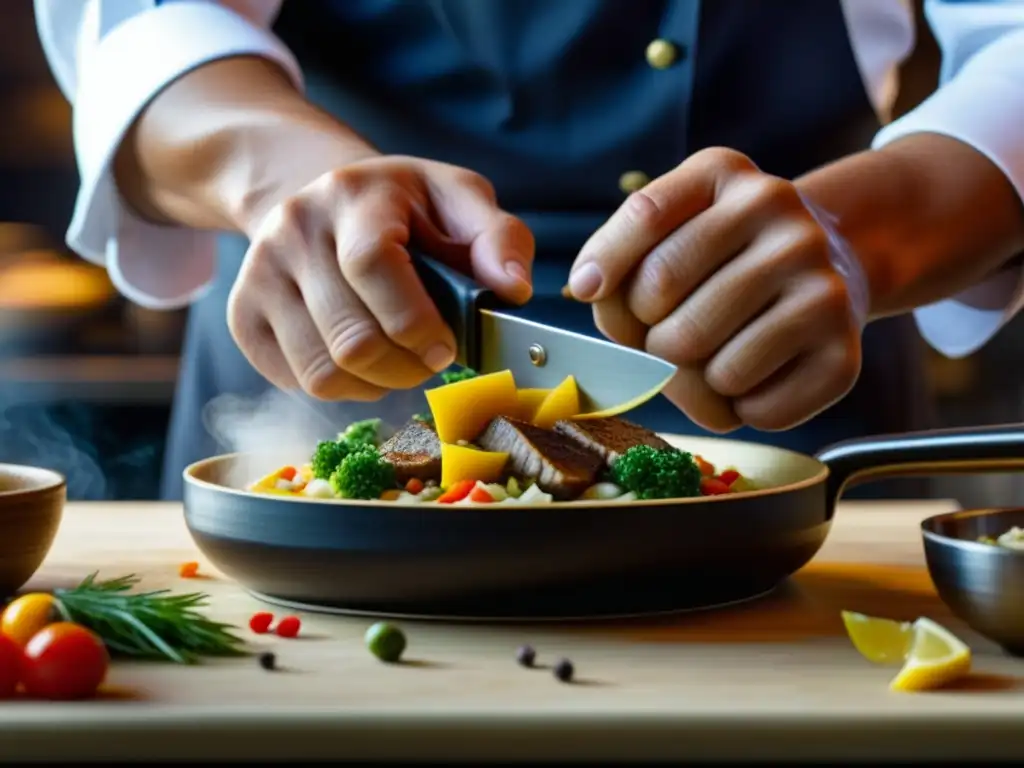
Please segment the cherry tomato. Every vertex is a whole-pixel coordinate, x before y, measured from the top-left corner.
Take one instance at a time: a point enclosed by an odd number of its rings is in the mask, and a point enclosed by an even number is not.
[[[26,692],[32,697],[53,700],[68,700],[92,697],[105,678],[109,667],[109,655],[103,641],[87,628],[70,622],[58,622],[48,626],[32,637],[24,649],[21,667],[21,680]]]
[[[5,635],[0,635],[0,699],[8,699],[14,696],[20,681],[21,673],[20,667],[22,654],[22,647],[13,639]]]
[[[254,633],[261,634],[268,632],[274,618],[272,613],[266,612],[258,612],[253,614],[249,621],[249,627]]]
[[[14,641],[20,646],[27,644],[32,637],[45,627],[61,618],[56,608],[55,597],[46,593],[30,593],[18,597],[6,607],[0,620],[0,632]]]
[[[276,630],[276,634],[285,638],[293,638],[297,636],[300,630],[301,622],[297,616],[286,616],[279,621]]]

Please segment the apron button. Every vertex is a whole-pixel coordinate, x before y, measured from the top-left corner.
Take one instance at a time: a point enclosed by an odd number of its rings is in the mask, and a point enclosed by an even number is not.
[[[620,190],[625,194],[630,194],[638,191],[644,187],[650,182],[650,178],[646,174],[641,171],[629,171],[620,175],[619,185]]]
[[[679,51],[676,45],[669,41],[664,39],[656,39],[649,43],[646,49],[646,59],[648,63],[652,68],[661,70],[666,69],[673,65],[677,60],[679,56]]]

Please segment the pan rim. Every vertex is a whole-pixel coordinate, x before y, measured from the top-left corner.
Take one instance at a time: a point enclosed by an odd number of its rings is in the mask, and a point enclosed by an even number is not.
[[[708,440],[749,448],[753,447],[789,456],[817,465],[817,472],[809,477],[786,484],[737,493],[712,496],[685,497],[668,499],[606,500],[592,500],[508,505],[503,511],[569,510],[575,512],[593,507],[604,511],[617,509],[656,508],[724,503],[793,493],[824,483],[830,475],[829,467],[815,457],[785,448],[763,444],[724,438],[682,435],[673,433],[658,433],[661,437],[672,443],[695,439]],[[229,462],[247,456],[258,455],[250,452],[230,452],[201,459],[186,466],[181,473],[185,484],[213,492],[244,498],[288,504],[310,504],[345,508],[406,509],[458,512],[468,509],[485,508],[489,505],[413,504],[399,504],[393,501],[381,500],[328,499],[296,496],[279,496],[230,487],[202,479],[196,475],[206,467]]]

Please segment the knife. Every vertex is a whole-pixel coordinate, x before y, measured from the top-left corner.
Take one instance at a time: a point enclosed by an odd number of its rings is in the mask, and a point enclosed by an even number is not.
[[[575,377],[580,394],[582,415],[591,418],[614,416],[635,408],[657,395],[677,371],[675,365],[644,352],[528,320],[502,311],[508,308],[495,294],[454,269],[426,256],[414,253],[413,262],[422,283],[455,335],[458,345],[456,363],[482,373],[511,370],[518,387],[551,389],[571,375]]]

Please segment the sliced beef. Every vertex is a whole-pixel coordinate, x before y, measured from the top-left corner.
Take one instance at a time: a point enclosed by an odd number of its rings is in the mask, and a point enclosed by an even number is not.
[[[541,489],[559,500],[573,499],[595,482],[603,464],[601,456],[579,445],[567,436],[507,417],[499,417],[492,420],[477,441],[478,446],[489,451],[509,453],[509,468],[516,476],[533,479]]]
[[[414,419],[404,426],[389,439],[379,447],[384,458],[395,466],[397,480],[402,484],[415,477],[423,481],[440,479],[441,469],[441,444],[433,425]]]
[[[617,417],[595,419],[564,420],[557,422],[554,428],[556,432],[567,436],[583,447],[600,455],[609,467],[629,448],[638,445],[644,445],[658,449],[670,448],[672,446],[654,432],[636,424]]]

